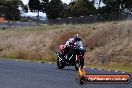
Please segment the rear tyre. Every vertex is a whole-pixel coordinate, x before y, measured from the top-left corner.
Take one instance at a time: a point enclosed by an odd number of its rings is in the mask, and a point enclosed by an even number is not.
[[[57,58],[57,66],[59,69],[63,69],[65,67],[65,63],[62,61],[58,59],[60,58]]]

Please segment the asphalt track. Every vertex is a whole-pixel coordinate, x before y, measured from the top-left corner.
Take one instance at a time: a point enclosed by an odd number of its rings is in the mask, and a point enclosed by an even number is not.
[[[34,62],[20,61],[4,60],[0,60],[0,88],[132,88],[132,82],[131,82],[128,84],[89,84],[79,85],[76,81],[76,75],[77,73],[74,69],[74,67],[65,67],[65,69],[61,70],[58,69],[55,64],[41,63]],[[105,70],[89,68],[85,68],[86,72],[90,74],[121,74],[122,72],[109,71]],[[122,73],[125,74],[130,74],[132,77],[132,73]]]

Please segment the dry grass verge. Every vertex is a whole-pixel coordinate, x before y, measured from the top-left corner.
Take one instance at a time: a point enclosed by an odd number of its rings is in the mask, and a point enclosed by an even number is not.
[[[54,51],[57,48],[59,44],[64,44],[66,40],[70,37],[74,37],[75,34],[78,33],[82,36],[82,40],[88,51],[86,52],[85,57],[85,63],[88,64],[100,64],[115,65],[119,64],[123,66],[132,66],[132,24],[131,26],[132,21],[123,21],[119,22],[114,22],[96,23],[92,24],[74,25],[69,24],[69,25],[64,24],[62,25],[53,25],[48,26],[48,25],[37,27],[16,28],[12,29],[0,30],[0,56],[3,57],[14,58],[21,59],[38,60],[51,61],[55,61],[55,55]]]

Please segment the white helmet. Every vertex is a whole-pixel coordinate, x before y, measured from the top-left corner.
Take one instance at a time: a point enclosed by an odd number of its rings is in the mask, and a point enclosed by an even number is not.
[[[73,44],[74,42],[74,38],[70,38],[69,41],[69,43]]]

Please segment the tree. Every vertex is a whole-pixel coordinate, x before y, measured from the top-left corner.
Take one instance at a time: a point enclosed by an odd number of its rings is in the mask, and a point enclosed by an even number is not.
[[[21,0],[1,0],[0,3],[0,8],[3,10],[0,10],[0,16],[2,16],[10,20],[19,20],[20,18],[20,12],[18,8],[22,6],[23,4]]]
[[[97,11],[99,15],[100,14],[103,15],[107,13],[107,14],[111,14],[112,13],[111,8],[107,6],[102,6],[104,7],[100,7]]]
[[[39,12],[43,10],[42,9],[41,4],[39,0],[29,0],[29,3],[28,4],[31,12],[38,12],[37,20],[38,19],[39,21]]]
[[[47,6],[49,2],[49,0],[41,0],[42,2],[41,3],[43,8],[43,12],[47,13]]]
[[[102,0],[102,1],[106,6],[108,9],[109,11],[110,9],[111,13],[115,14],[118,18],[119,15],[122,15],[122,12],[126,9],[131,10],[132,8],[132,0]]]
[[[5,4],[5,0],[0,0],[0,16],[5,17],[6,9],[8,8],[3,4]]]
[[[42,7],[41,9],[41,4],[39,0],[29,0],[29,3],[28,4],[31,11],[32,12],[37,12],[41,11]]]
[[[30,11],[33,12],[38,12],[37,20],[38,19],[39,21],[39,12],[45,12],[46,10],[46,5],[47,5],[49,0],[40,0],[42,1],[38,0],[29,0],[29,3],[28,3]]]
[[[96,8],[94,6],[94,2],[93,1],[85,0],[78,0],[78,2],[77,0],[73,6],[72,6],[71,10],[72,16],[87,16],[93,14],[94,15],[96,11]]]
[[[75,4],[77,2],[74,1],[72,2],[70,2],[69,5],[65,4],[64,5],[63,11],[62,12],[62,16],[65,17],[73,16],[71,10],[71,9]]]
[[[64,7],[64,6],[61,0],[51,0],[48,5],[47,8],[47,15],[49,19],[54,19],[58,18],[62,16],[62,11]]]
[[[132,12],[132,0],[122,0],[122,7],[121,5],[122,9],[122,10],[127,9],[131,12]]]
[[[28,6],[26,5],[23,6],[23,11],[27,13],[28,11]]]

